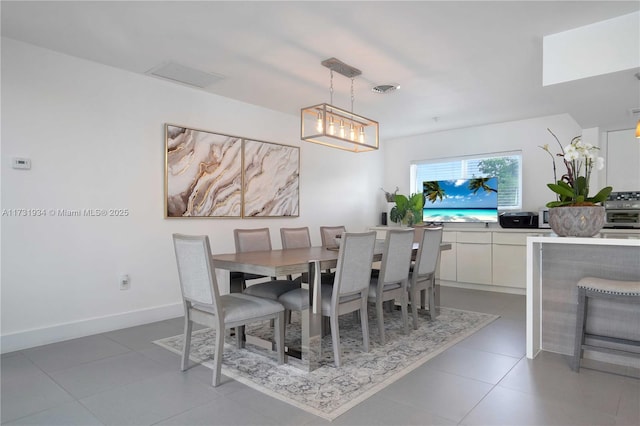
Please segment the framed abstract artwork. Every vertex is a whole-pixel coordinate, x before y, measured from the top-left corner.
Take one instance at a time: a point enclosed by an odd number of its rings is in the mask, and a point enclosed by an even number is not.
[[[299,148],[291,146],[252,140],[243,140],[243,217],[268,217],[299,216]]]
[[[165,218],[210,217],[222,218],[299,216],[299,173],[300,155],[298,147],[247,139],[174,125],[165,124],[166,153],[165,176]]]
[[[242,211],[242,140],[238,137],[224,135],[166,124],[165,128],[166,132],[166,170],[165,177],[166,199],[165,217],[241,217]]]

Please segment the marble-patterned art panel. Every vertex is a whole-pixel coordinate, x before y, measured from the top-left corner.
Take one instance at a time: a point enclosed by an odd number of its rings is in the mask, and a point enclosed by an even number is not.
[[[299,216],[299,148],[290,146],[251,140],[244,140],[243,199],[243,217],[266,217]]]
[[[241,217],[242,166],[242,140],[238,137],[218,134],[166,124],[166,217]]]

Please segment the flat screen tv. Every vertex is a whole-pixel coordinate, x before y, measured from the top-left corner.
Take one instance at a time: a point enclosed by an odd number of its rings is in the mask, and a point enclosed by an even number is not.
[[[423,222],[446,222],[463,223],[470,222],[475,223],[480,222],[485,223],[498,221],[498,199],[497,195],[498,187],[497,178],[493,177],[482,178],[428,181],[423,182],[423,192],[425,199],[423,211]]]

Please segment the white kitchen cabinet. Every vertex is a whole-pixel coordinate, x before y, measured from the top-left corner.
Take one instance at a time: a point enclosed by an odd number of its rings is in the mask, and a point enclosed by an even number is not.
[[[461,282],[479,284],[492,284],[492,232],[457,232],[456,240],[456,269],[457,281]]]
[[[492,244],[493,285],[525,289],[526,287],[526,240],[528,236],[536,236],[541,234],[535,233],[514,233],[494,232]]]
[[[451,244],[451,249],[442,251],[440,253],[439,269],[437,275],[440,280],[453,281],[457,281],[456,260],[457,255],[456,242],[457,232],[444,231],[442,241]]]

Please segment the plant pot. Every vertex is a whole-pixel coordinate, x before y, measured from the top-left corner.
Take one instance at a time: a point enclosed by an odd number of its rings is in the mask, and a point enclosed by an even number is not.
[[[549,224],[551,228],[558,236],[577,237],[591,237],[598,233],[604,225],[605,219],[605,208],[602,206],[565,206],[561,207],[549,208]]]

